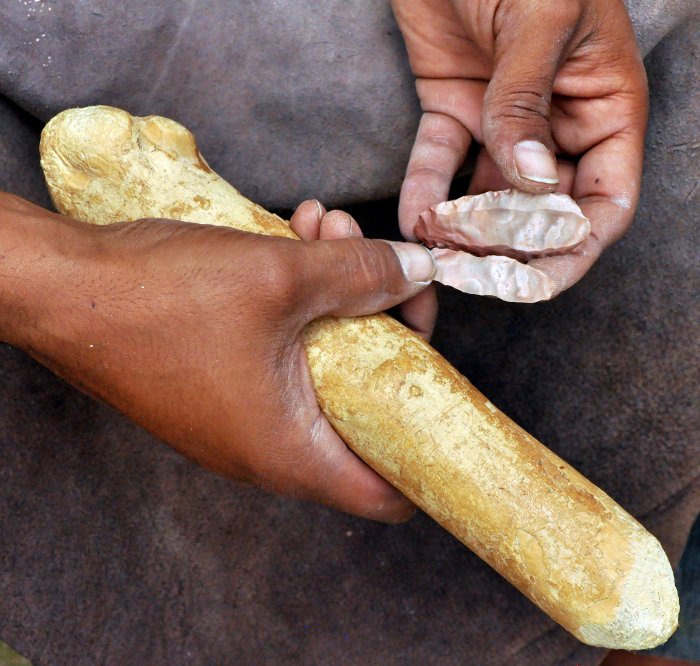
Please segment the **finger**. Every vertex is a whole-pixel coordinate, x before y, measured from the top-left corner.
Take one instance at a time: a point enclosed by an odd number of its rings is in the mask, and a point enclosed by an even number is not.
[[[427,341],[431,339],[434,329],[437,317],[438,309],[438,302],[435,287],[431,284],[428,288],[403,303],[399,307],[399,311],[401,318],[405,324],[418,335]]]
[[[391,523],[402,522],[412,516],[416,509],[404,496],[374,471],[349,449],[320,410],[314,390],[304,345],[298,342],[285,348],[284,357],[279,357],[275,363],[277,368],[284,368],[281,392],[273,401],[277,406],[275,412],[264,419],[266,436],[262,437],[257,433],[258,445],[249,451],[251,457],[244,461],[246,468],[252,470],[251,480],[266,490],[324,504],[333,508],[360,516]],[[270,400],[269,390],[275,386],[267,384],[265,388],[266,400]]]
[[[558,69],[564,58],[581,12],[578,3],[548,0],[536,11],[526,5],[522,12],[504,12],[496,30],[494,71],[485,96],[482,114],[482,126],[485,144],[506,180],[517,188],[532,192],[553,191],[559,182],[550,125],[552,87]]]
[[[334,240],[353,237],[364,237],[358,224],[351,215],[346,212],[338,210],[332,210],[323,216],[320,225],[319,240]]]
[[[409,240],[416,240],[414,229],[420,214],[432,206],[447,199],[451,183],[455,174],[464,161],[472,138],[464,125],[452,117],[438,113],[424,113],[421,119],[416,138],[409,161],[399,200],[399,224],[403,236]]]
[[[576,174],[576,165],[571,162],[564,160],[558,160],[557,165],[560,181],[556,189],[557,192],[572,196]]]
[[[555,284],[555,295],[570,287],[582,278],[606,248],[622,236],[632,221],[639,196],[643,153],[643,138],[646,120],[645,116],[639,118],[630,129],[607,139],[587,153],[579,162],[573,189],[573,197],[591,223],[591,237],[572,253],[567,255],[538,259],[528,263],[534,267],[548,274]]]
[[[432,285],[399,306],[402,320],[413,331],[428,341],[432,335],[437,315],[438,304],[434,288]],[[363,237],[362,231],[354,218],[344,211],[335,210],[326,214],[321,222],[320,240],[331,240],[349,237]]]
[[[473,195],[480,194],[489,191],[498,191],[510,188],[510,183],[504,178],[494,160],[485,149],[481,149],[478,155],[474,171],[469,183],[468,194]]]
[[[368,466],[348,448],[324,416],[320,413],[312,432],[309,464],[303,466],[304,479],[295,480],[296,493],[304,498],[350,514],[392,524],[404,522],[414,515],[415,507],[410,501]]]
[[[322,218],[326,213],[325,208],[316,200],[307,200],[300,204],[295,211],[292,216],[289,223],[292,230],[303,240],[310,241],[319,239],[319,232]]]
[[[294,286],[293,290],[302,324],[323,315],[351,316],[369,314],[388,309],[422,291],[433,279],[435,272],[435,264],[431,253],[425,248],[414,243],[390,243],[386,241],[357,238],[349,238],[344,240],[324,241],[309,244],[293,257]]]
[[[424,114],[442,115],[452,117],[467,130],[471,139],[483,144],[483,136],[481,132],[481,112],[488,83],[482,80],[467,78],[440,78],[436,79],[426,78],[418,78],[416,82],[416,88]]]

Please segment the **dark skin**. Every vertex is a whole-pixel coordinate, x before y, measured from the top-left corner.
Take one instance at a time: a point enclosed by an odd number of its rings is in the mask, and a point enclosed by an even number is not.
[[[435,296],[428,287],[434,269],[424,250],[410,244],[421,273],[409,279],[394,249],[382,241],[366,241],[352,218],[339,211],[326,212],[317,202],[305,202],[296,210],[290,225],[305,242],[261,237],[230,230],[169,221],[132,222],[99,229],[72,221],[8,195],[0,195],[0,339],[23,349],[81,389],[104,400],[193,460],[231,478],[377,520],[398,523],[414,514],[410,503],[347,448],[317,407],[300,337],[304,324],[323,315],[356,315],[380,311],[404,301],[403,316],[418,333],[429,339],[436,316]],[[572,193],[591,220],[594,234],[574,255],[536,260],[537,267],[553,276],[559,292],[577,281],[631,222],[639,191],[646,112],[646,81],[629,20],[620,0],[495,1],[396,0],[392,3],[406,42],[424,113],[401,194],[399,216],[402,230],[408,239],[418,213],[444,199],[472,139],[483,145],[470,190],[476,192],[512,185],[534,192],[559,190]],[[529,151],[518,165],[515,145],[523,141],[540,143],[546,152]],[[554,166],[553,151],[576,157],[578,161]],[[559,182],[545,182],[553,171]]]
[[[72,221],[6,194],[0,198],[4,233],[2,309],[5,315],[0,332],[1,338],[24,350],[82,390],[110,404],[196,462],[223,475],[273,491],[316,502],[365,517],[392,523],[404,520],[414,513],[413,505],[347,448],[317,407],[300,333],[308,322],[323,315],[360,315],[384,310],[425,288],[434,270],[430,253],[416,245],[364,240],[355,222],[342,211],[327,213],[312,200],[298,208],[291,225],[307,242],[249,234],[229,229],[164,220],[145,220],[99,228]],[[396,251],[403,249],[418,257],[421,281],[408,280]],[[25,269],[37,256],[46,259],[29,275]]]

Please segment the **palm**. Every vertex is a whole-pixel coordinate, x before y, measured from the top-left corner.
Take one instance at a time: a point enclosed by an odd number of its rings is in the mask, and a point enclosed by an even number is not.
[[[453,174],[461,167],[472,139],[489,150],[481,150],[470,185],[471,193],[514,186],[531,191],[544,191],[551,186],[524,181],[512,167],[512,139],[503,128],[517,126],[522,135],[530,126],[545,125],[548,145],[560,156],[558,189],[574,196],[592,222],[593,236],[575,256],[538,260],[538,267],[552,275],[561,292],[581,277],[606,245],[618,238],[630,223],[638,195],[646,114],[646,92],[644,74],[623,3],[596,0],[581,4],[580,14],[568,16],[563,4],[542,2],[544,9],[534,16],[531,3],[520,1],[394,0],[393,6],[407,46],[424,115],[407,172],[400,207],[401,230],[410,238],[418,213],[446,197]]]

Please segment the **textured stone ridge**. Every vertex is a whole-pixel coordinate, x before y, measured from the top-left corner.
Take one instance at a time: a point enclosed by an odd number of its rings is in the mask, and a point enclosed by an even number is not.
[[[474,295],[494,296],[504,301],[530,303],[551,299],[554,291],[554,284],[549,276],[537,269],[508,257],[500,256],[477,257],[462,251],[436,248],[430,251],[435,258],[436,268],[436,280],[444,284]]]
[[[110,107],[97,106],[67,111],[55,117],[43,130],[41,145],[41,162],[52,199],[58,210],[74,218],[101,224],[146,217],[160,217],[234,227],[244,231],[296,238],[294,234],[283,220],[242,197],[232,186],[211,171],[199,152],[192,134],[181,125],[169,119],[157,117],[136,118],[124,111]]]
[[[551,298],[555,287],[546,273],[522,263],[534,258],[569,253],[589,237],[591,229],[590,223],[573,199],[564,194],[556,193],[534,195],[514,189],[467,196],[438,204],[421,214],[414,230],[415,236],[433,250],[438,269],[437,280],[466,293],[493,296],[507,301],[530,303]]]
[[[532,258],[568,253],[590,236],[591,224],[574,200],[567,195],[559,193],[531,194],[515,190],[505,190],[467,196],[438,204],[421,215],[415,229],[416,236],[430,247],[462,249],[479,256],[494,254],[508,256],[525,261]]]
[[[665,641],[676,628],[678,601],[670,565],[655,539],[614,501],[504,415],[426,343],[385,314],[351,319],[326,319],[313,322],[304,332],[309,363],[319,403],[336,429],[355,452],[579,639],[605,647],[645,648]],[[54,203],[60,211],[91,223],[106,223],[146,217],[174,217],[194,222],[226,225],[249,231],[294,237],[284,222],[248,201],[210,170],[200,156],[191,133],[172,121],[156,118],[136,119],[117,109],[96,107],[63,112],[47,125],[42,140],[42,162]]]

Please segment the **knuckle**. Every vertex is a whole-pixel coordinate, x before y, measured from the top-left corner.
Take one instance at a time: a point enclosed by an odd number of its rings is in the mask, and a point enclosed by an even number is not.
[[[252,263],[252,265],[256,271],[256,290],[268,302],[291,304],[295,303],[301,290],[302,276],[293,252],[290,252],[288,248],[276,243],[269,243],[259,252]]]
[[[179,230],[184,227],[184,223],[177,222],[173,220],[157,218],[142,218],[135,220],[125,220],[105,227],[114,232],[114,234],[123,239],[131,239],[136,241],[176,237]]]
[[[409,164],[406,173],[406,179],[424,180],[429,182],[436,181],[442,182],[447,179],[451,179],[451,175],[448,170],[432,164]]]
[[[482,120],[482,124],[485,135],[493,137],[504,125],[527,125],[528,129],[533,130],[533,125],[540,126],[545,130],[550,119],[550,101],[548,96],[540,92],[548,84],[543,80],[530,79],[512,84],[503,85],[490,93],[485,101]]]
[[[435,128],[434,130],[425,132],[421,138],[425,148],[433,152],[441,152],[445,150],[452,150],[454,142],[451,136],[450,136],[440,128]]]
[[[525,12],[537,11],[536,20],[540,25],[545,25],[549,28],[552,39],[556,39],[561,31],[567,31],[577,24],[584,12],[584,0],[541,0],[537,4],[536,9],[529,7],[525,2]],[[533,19],[532,15],[523,14],[523,3],[511,0],[499,2],[494,18],[494,24],[498,34],[505,28],[519,22],[523,19]]]
[[[512,84],[502,85],[488,100],[488,105],[492,117],[525,119],[530,120],[534,116],[544,120],[549,120],[550,102],[549,97],[541,92],[548,84],[546,80],[532,78],[528,80],[522,80]]]
[[[392,291],[392,286],[395,281],[397,266],[397,262],[392,255],[392,250],[387,246],[386,250],[373,241],[362,239],[352,248],[355,255],[354,260],[348,263],[348,270],[353,272],[354,276],[350,274],[349,279],[359,279],[364,288],[369,292]]]

